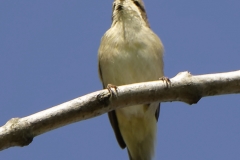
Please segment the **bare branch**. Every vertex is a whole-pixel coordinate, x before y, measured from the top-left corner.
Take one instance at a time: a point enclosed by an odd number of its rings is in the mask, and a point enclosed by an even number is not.
[[[2,150],[14,146],[25,146],[31,143],[31,142],[34,137],[54,129],[64,126],[68,124],[95,117],[117,108],[132,105],[147,103],[158,101],[164,102],[171,101],[181,101],[190,104],[197,103],[202,97],[226,94],[240,93],[240,70],[232,72],[213,74],[193,76],[188,72],[182,72],[170,80],[172,82],[169,84],[162,80],[150,82],[121,86],[117,87],[117,93],[113,88],[112,97],[107,89],[91,93],[56,106],[23,118],[13,118],[7,122],[4,126],[0,127],[0,150]]]

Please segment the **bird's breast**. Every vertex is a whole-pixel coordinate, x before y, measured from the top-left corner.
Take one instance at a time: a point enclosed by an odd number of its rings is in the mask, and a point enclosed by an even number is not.
[[[122,32],[115,32],[117,29],[113,28],[106,33],[102,39],[102,43],[99,50],[99,64],[101,68],[102,75],[102,80],[105,86],[110,83],[117,85],[121,85],[141,82],[148,81],[156,80],[163,75],[163,65],[162,56],[163,48],[161,42],[157,36],[152,32],[147,34],[143,31],[135,34],[131,37],[125,39]],[[128,32],[124,33],[128,35]]]
[[[101,75],[102,81],[105,87],[109,84],[113,84],[118,86],[128,84],[143,82],[157,80],[163,76],[163,66],[162,55],[163,49],[162,44],[159,38],[148,28],[144,29],[137,33],[131,33],[132,37],[128,31],[123,33],[123,31],[116,30],[116,28],[112,28],[107,31],[103,37],[99,50],[99,66],[101,71]],[[144,108],[142,108],[131,106],[132,109],[128,109],[130,113],[137,114],[140,112],[144,112]],[[126,36],[128,37],[126,40]]]

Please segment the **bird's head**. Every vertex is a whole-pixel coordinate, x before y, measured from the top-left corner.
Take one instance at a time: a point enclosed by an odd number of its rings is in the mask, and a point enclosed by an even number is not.
[[[112,23],[114,24],[120,21],[124,22],[125,21],[135,21],[142,22],[142,24],[143,24],[149,27],[149,26],[146,13],[144,6],[144,4],[142,0],[116,0],[113,2],[112,17]]]

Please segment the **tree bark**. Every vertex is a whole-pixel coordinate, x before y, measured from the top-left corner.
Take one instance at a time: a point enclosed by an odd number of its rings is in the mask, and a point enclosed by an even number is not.
[[[178,74],[168,82],[166,79],[155,81],[121,86],[117,86],[117,88],[112,88],[110,93],[107,89],[94,92],[42,111],[23,118],[11,118],[4,126],[0,127],[0,150],[15,146],[25,146],[31,143],[34,137],[57,128],[76,122],[98,116],[118,108],[133,105],[153,102],[156,101],[162,102],[181,101],[191,105],[198,102],[202,97],[219,95],[240,93],[240,70],[231,72],[193,76],[188,72],[182,72]]]

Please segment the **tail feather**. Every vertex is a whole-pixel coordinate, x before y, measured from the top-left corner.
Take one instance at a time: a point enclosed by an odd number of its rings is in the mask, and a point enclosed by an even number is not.
[[[156,112],[156,110],[159,106],[158,104],[154,104],[153,106],[147,108],[147,111],[141,116],[126,116],[126,114],[121,114],[121,112],[117,112],[117,116],[120,123],[119,124],[120,131],[128,150],[129,158],[131,160],[152,160],[154,155],[155,144],[157,128],[157,121],[155,116],[154,115],[154,109]],[[141,106],[136,106],[136,108],[141,108]],[[144,105],[142,108],[144,109]],[[152,109],[153,111],[150,110]]]

